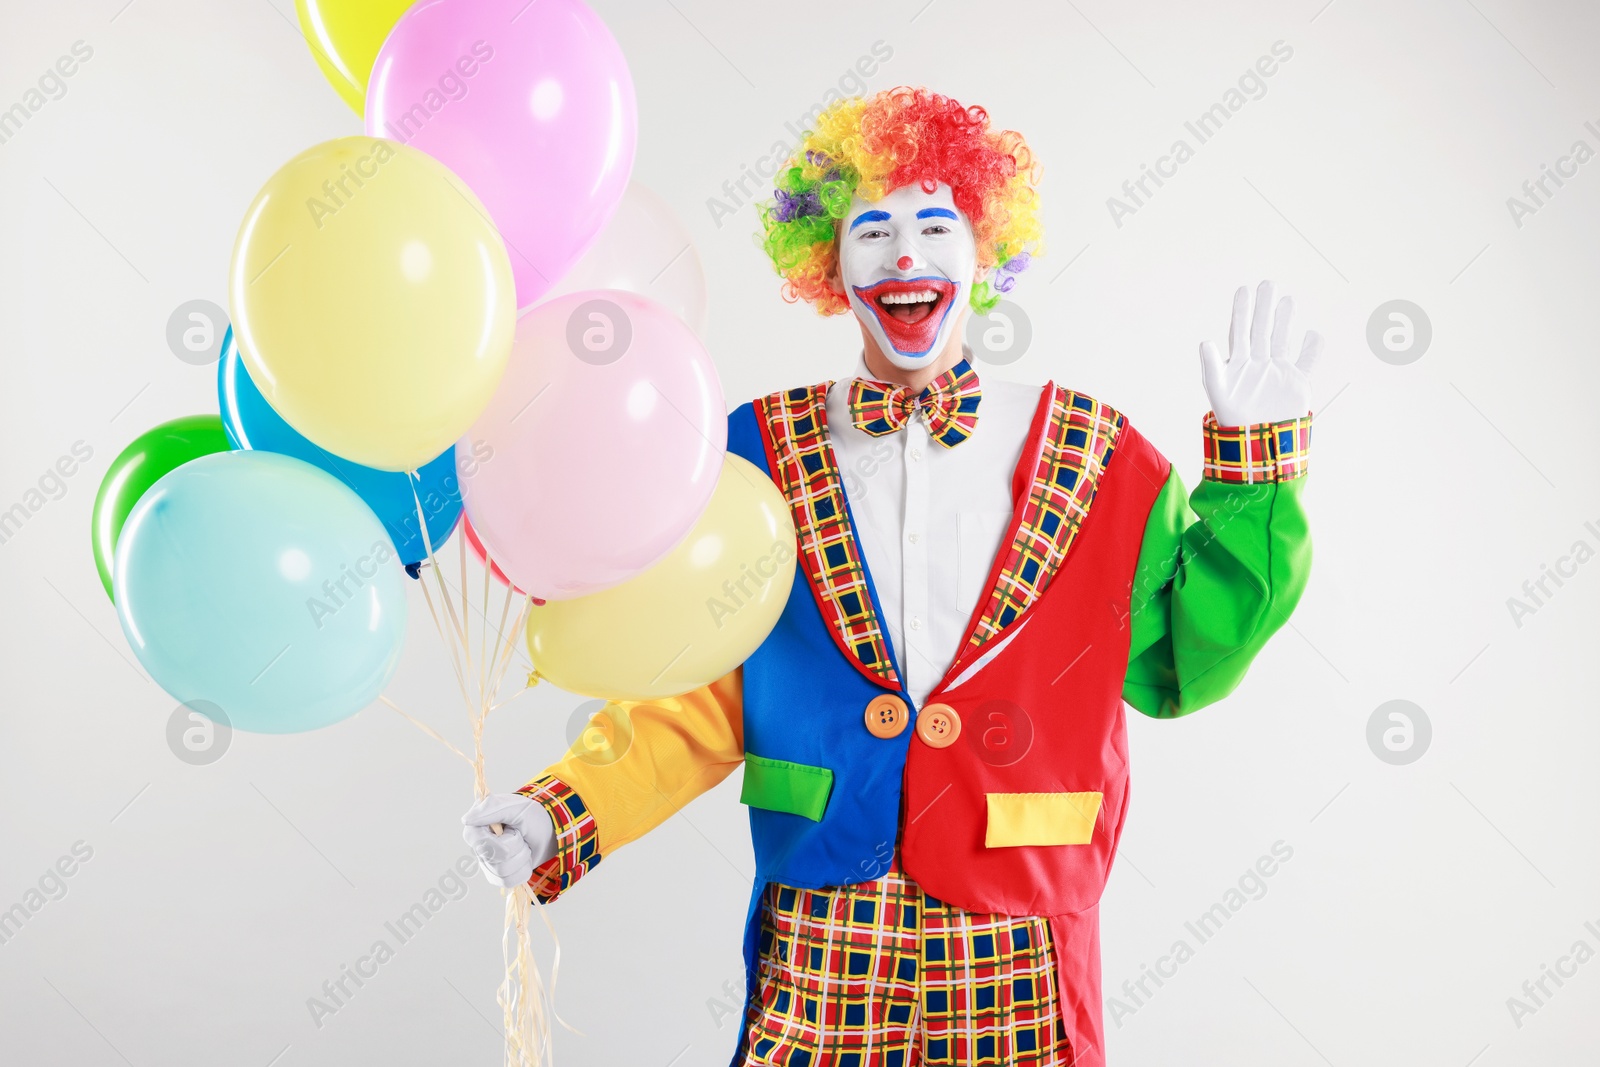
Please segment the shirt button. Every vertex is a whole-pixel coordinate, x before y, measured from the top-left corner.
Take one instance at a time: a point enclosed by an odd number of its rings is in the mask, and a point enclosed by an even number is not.
[[[870,701],[866,707],[864,716],[866,727],[873,736],[885,739],[896,737],[904,731],[909,719],[909,712],[906,704],[900,697],[890,694],[883,694]]]
[[[930,747],[937,749],[949,747],[959,738],[961,730],[961,719],[956,710],[948,705],[935,703],[925,707],[918,716],[916,730],[918,737]]]
[[[911,544],[915,544],[919,543],[920,537],[918,533],[912,533],[908,535],[908,540]]]
[[[914,461],[920,460],[922,456],[921,448],[914,447],[909,450],[910,458]]]
[[[919,616],[914,616],[911,621],[910,625],[912,630],[920,630],[922,626],[922,622]]]

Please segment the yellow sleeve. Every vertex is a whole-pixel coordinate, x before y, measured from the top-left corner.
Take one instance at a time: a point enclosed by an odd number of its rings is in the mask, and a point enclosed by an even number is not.
[[[611,702],[593,717],[585,733],[562,760],[550,766],[537,782],[554,777],[577,794],[593,819],[598,835],[598,852],[603,855],[646,834],[686,804],[724,780],[743,760],[742,701],[742,671],[741,667],[717,681],[681,696],[645,702]]]

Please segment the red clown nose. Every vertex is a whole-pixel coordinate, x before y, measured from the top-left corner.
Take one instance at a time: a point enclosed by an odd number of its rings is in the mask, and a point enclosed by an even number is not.
[[[913,259],[909,256],[901,256],[897,262],[897,267],[902,270],[906,270],[911,268],[913,264]]]

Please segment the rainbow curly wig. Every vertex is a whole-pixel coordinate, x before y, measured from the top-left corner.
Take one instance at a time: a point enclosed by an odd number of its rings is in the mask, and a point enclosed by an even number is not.
[[[791,303],[804,298],[825,316],[849,310],[847,298],[831,289],[826,280],[837,264],[836,221],[846,214],[854,194],[873,202],[902,187],[917,182],[930,192],[940,182],[950,185],[955,203],[969,219],[974,230],[980,279],[973,284],[970,303],[975,310],[986,314],[1010,291],[1034,255],[1043,254],[1042,229],[1037,218],[1040,167],[1022,136],[1014,131],[990,131],[988,113],[929,90],[904,86],[834,103],[823,111],[777,176],[774,198],[759,207],[764,234],[762,245],[784,281],[783,297]]]

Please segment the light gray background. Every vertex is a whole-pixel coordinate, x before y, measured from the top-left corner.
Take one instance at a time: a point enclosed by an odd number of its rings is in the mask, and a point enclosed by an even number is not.
[[[1309,494],[1318,560],[1305,601],[1233,698],[1182,722],[1131,721],[1135,801],[1102,911],[1107,996],[1157,958],[1280,839],[1294,856],[1155,996],[1107,1028],[1113,1064],[1573,1064],[1600,1059],[1600,962],[1591,961],[1518,1027],[1505,1002],[1600,923],[1594,642],[1600,563],[1589,562],[1519,628],[1506,601],[1580,539],[1600,548],[1594,353],[1600,161],[1590,162],[1520,228],[1505,201],[1580,138],[1600,149],[1595,4],[1505,0],[965,4],[949,0],[766,6],[723,0],[598,0],[631,62],[641,108],[637,177],[667,198],[692,232],[711,284],[709,338],[730,402],[851,370],[856,327],[781,303],[747,207],[718,227],[706,206],[880,39],[894,50],[869,87],[927,82],[1025,133],[1043,160],[1048,254],[1014,294],[1033,322],[1032,349],[997,374],[1035,382],[1054,377],[1120,406],[1193,482],[1199,473],[1197,341],[1223,337],[1233,287],[1272,276],[1331,342],[1317,385],[1317,446]],[[136,668],[90,562],[87,519],[104,467],[136,433],[171,416],[215,410],[213,370],[177,360],[163,340],[169,312],[197,296],[226,304],[225,269],[242,211],[268,174],[307,145],[360,128],[314,67],[285,0],[6,1],[0,38],[0,106],[8,106],[80,38],[95,55],[0,153],[0,510],[13,504],[79,439],[94,456],[1,550],[0,909],[11,906],[79,839],[94,855],[0,952],[0,1060],[8,1064],[424,1064],[497,1062],[498,894],[476,880],[319,1030],[305,1002],[462,856],[457,817],[471,797],[466,767],[379,704],[329,730],[292,737],[240,736],[216,765],[186,766],[164,741],[173,702]],[[735,779],[615,857],[551,914],[564,951],[558,989],[564,1064],[721,1065],[735,1031],[713,1008],[739,978],[738,938],[752,865]],[[1294,58],[1135,215],[1115,226],[1105,203],[1280,39]],[[489,735],[493,784],[511,789],[560,753],[575,697],[542,687],[500,714]],[[460,741],[463,715],[420,598],[393,697]],[[1364,342],[1369,314],[1397,297],[1424,307],[1434,327],[1431,350],[1407,367],[1380,363]],[[1365,741],[1370,713],[1397,697],[1417,702],[1433,724],[1432,748],[1407,767],[1381,763]]]

